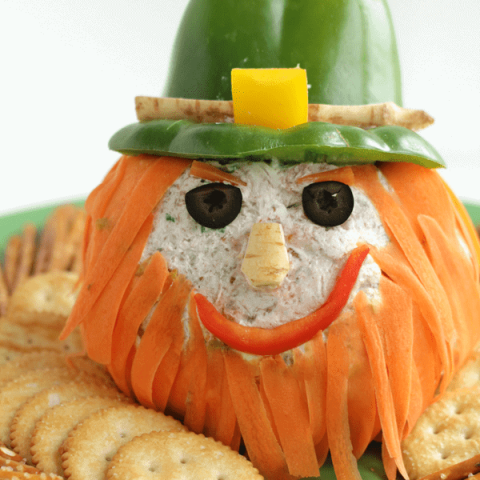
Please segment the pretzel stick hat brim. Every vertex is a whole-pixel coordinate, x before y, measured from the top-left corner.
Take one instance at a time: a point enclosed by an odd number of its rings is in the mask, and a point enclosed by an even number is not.
[[[348,125],[366,129],[382,126],[393,125],[400,126],[415,131],[421,130],[433,124],[434,120],[429,114],[422,110],[409,109],[401,107],[392,102],[375,104],[344,106],[345,105],[308,104],[308,122],[326,122],[341,125]],[[137,118],[140,122],[162,119],[179,120],[188,120],[198,123],[234,123],[233,101],[175,98],[138,96],[134,99]]]

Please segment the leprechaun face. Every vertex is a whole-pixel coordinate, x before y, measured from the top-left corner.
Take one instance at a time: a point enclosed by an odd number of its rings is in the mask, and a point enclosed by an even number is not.
[[[303,317],[315,311],[324,303],[334,286],[338,275],[349,255],[360,242],[382,248],[388,241],[378,214],[367,196],[358,188],[340,182],[332,192],[325,189],[330,173],[338,168],[323,164],[300,164],[286,167],[273,160],[272,162],[238,162],[227,167],[214,164],[220,169],[231,172],[239,182],[236,186],[212,182],[191,175],[189,169],[171,186],[156,211],[153,229],[143,254],[143,260],[156,251],[160,251],[167,261],[169,269],[184,274],[192,283],[197,292],[202,294],[225,316],[245,326],[272,328]],[[278,255],[278,249],[284,250],[287,258],[286,270],[281,278],[266,286],[258,284],[245,266],[246,252],[255,224],[278,224],[280,228],[272,242],[264,251],[265,256]],[[347,309],[357,292],[363,289],[372,302],[379,301],[378,286],[381,271],[369,255],[364,261],[351,294]],[[321,182],[315,182],[315,174],[325,172]],[[313,205],[313,213],[309,213],[309,199],[313,195]],[[208,228],[214,220],[219,222],[220,228]],[[323,218],[318,219],[318,208]],[[351,192],[353,204],[348,200]]]

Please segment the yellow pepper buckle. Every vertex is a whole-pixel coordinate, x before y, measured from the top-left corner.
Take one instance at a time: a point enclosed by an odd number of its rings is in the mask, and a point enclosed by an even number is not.
[[[285,129],[308,122],[308,92],[306,70],[299,68],[283,69],[233,69],[231,74],[234,117],[235,123],[253,125],[259,125],[279,129]]]

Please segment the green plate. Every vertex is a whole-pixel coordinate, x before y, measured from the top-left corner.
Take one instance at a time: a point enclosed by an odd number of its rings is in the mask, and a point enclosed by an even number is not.
[[[20,233],[23,227],[26,223],[31,222],[35,224],[37,228],[41,228],[49,214],[51,214],[54,209],[60,205],[54,204],[46,206],[14,213],[0,217],[0,259],[3,259],[4,250],[9,239],[12,235]],[[464,203],[475,225],[480,225],[480,204],[468,203]],[[74,200],[69,202],[77,206],[83,206],[85,200]]]
[[[471,217],[474,224],[475,225],[480,225],[480,205],[466,202],[464,202],[465,205]]]

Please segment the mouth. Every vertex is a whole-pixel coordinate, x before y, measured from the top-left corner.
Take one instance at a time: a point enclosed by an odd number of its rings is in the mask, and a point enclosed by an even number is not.
[[[339,315],[347,303],[351,291],[356,281],[361,267],[369,251],[369,247],[361,244],[352,251],[337,278],[335,284],[326,301],[315,311],[304,317],[271,329],[244,326],[228,319],[218,311],[215,307],[206,297],[198,293],[194,296],[200,321],[209,332],[231,348],[241,352],[258,355],[274,355],[279,354],[299,346],[313,338],[318,332],[326,329]]]

